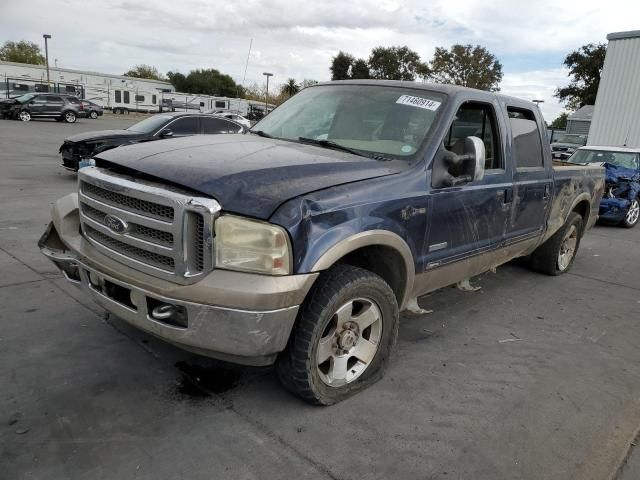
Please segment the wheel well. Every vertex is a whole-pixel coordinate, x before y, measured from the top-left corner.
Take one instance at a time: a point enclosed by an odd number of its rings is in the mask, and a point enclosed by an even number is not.
[[[386,281],[394,292],[399,305],[401,306],[407,286],[407,273],[405,263],[401,254],[394,248],[382,245],[373,245],[357,249],[347,254],[338,261],[338,263],[343,263],[368,270],[378,275]]]
[[[579,213],[583,219],[583,229],[586,229],[589,217],[590,211],[590,206],[588,201],[582,200],[574,207],[573,212]]]

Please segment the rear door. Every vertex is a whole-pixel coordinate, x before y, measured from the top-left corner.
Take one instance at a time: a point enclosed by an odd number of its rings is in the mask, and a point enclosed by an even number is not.
[[[242,126],[230,121],[228,121],[222,118],[205,117],[201,117],[202,129],[202,134],[211,134],[234,133],[239,133],[243,130]]]
[[[37,95],[29,101],[28,105],[30,113],[34,116],[46,115],[47,99],[45,95]]]
[[[45,115],[51,116],[60,115],[62,111],[64,103],[62,97],[52,95],[47,97],[47,100],[45,106]]]
[[[496,109],[494,104],[474,101],[464,103],[460,106],[437,155],[446,154],[445,150],[462,155],[465,137],[476,136],[483,140],[486,152],[485,175],[482,180],[469,182],[463,186],[432,188],[430,198],[430,227],[428,231],[428,240],[424,254],[425,268],[429,269],[467,260],[498,248],[504,240],[510,210],[512,193],[511,172],[505,161],[504,135],[500,135],[504,128],[504,119],[496,114]]]
[[[543,147],[542,126],[541,121],[532,109],[507,105],[508,122],[514,173],[513,178],[514,183],[513,206],[507,236],[508,243],[513,243],[531,238],[540,235],[544,228],[549,211],[550,200],[553,193],[552,166],[550,161],[545,161],[546,155]]]

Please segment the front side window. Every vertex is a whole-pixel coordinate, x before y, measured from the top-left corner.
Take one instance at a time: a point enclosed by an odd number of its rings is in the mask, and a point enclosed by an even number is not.
[[[532,111],[520,108],[508,107],[507,111],[511,128],[512,138],[512,157],[514,160],[516,168],[544,167],[544,160],[540,135],[535,116]]]
[[[598,150],[580,149],[568,159],[569,162],[579,164],[592,164],[590,163],[601,164],[606,163],[617,166],[636,170],[640,169],[639,158],[640,154],[631,152],[604,151]]]
[[[171,130],[175,136],[194,135],[198,133],[198,121],[197,117],[193,116],[194,117],[186,117],[180,118],[168,125],[167,129]]]
[[[474,136],[480,138],[483,142],[485,146],[485,170],[504,168],[501,160],[497,122],[494,110],[491,105],[487,104],[472,102],[467,102],[460,107],[450,127],[444,142],[446,149],[458,155],[464,154],[464,147],[465,139],[470,136]]]
[[[331,142],[356,151],[366,156],[382,155],[399,159],[411,157],[417,152],[434,123],[437,113],[445,99],[444,95],[427,90],[368,85],[327,85],[304,89],[272,112],[258,123],[253,129],[278,138],[295,141],[313,140]]]

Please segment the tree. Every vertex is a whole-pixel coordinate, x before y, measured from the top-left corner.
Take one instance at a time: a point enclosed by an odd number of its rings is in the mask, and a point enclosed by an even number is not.
[[[502,66],[498,59],[485,48],[480,46],[464,45],[457,44],[452,46],[450,50],[442,47],[437,47],[430,65],[424,72],[426,77],[438,83],[444,83],[491,91],[500,91],[499,85],[503,77]]]
[[[355,60],[353,56],[344,52],[340,51],[336,56],[332,58],[332,63],[330,68],[332,75],[332,80],[345,80],[350,78],[351,72],[351,68]]]
[[[366,79],[370,78],[369,67],[366,60],[362,59],[357,59],[353,64],[351,70],[351,78],[356,79]]]
[[[281,93],[290,97],[294,95],[299,92],[300,88],[301,87],[297,84],[295,79],[291,78],[289,78],[287,82],[283,86],[282,84]]]
[[[420,70],[421,63],[419,55],[405,46],[401,47],[378,47],[373,49],[368,61],[368,65],[371,78],[378,79],[398,80],[413,81]]]
[[[594,105],[600,81],[600,76],[604,65],[604,61],[606,53],[606,44],[589,44],[583,46],[567,55],[563,63],[569,69],[569,76],[572,77],[569,85],[556,90],[555,96],[570,109],[577,109],[585,105]]]
[[[143,64],[139,64],[122,75],[124,76],[140,78],[146,79],[161,80],[166,80],[166,78],[160,73],[156,67],[149,65]]]
[[[197,69],[192,71],[186,76],[177,72],[168,72],[167,76],[174,87],[180,92],[195,94],[202,94],[233,97],[242,96],[243,90],[241,86],[237,85],[231,76],[221,73],[215,69]]]
[[[566,129],[568,117],[568,112],[563,112],[550,124],[551,128],[564,130],[565,129]]]
[[[22,40],[18,42],[8,41],[0,48],[0,60],[4,61],[40,65],[45,65],[45,58],[42,54],[39,46],[35,43]]]

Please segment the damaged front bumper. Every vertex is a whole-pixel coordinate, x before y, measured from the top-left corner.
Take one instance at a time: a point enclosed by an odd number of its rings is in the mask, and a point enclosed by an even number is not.
[[[272,277],[220,270],[215,270],[197,283],[190,285],[179,285],[141,273],[111,259],[95,249],[80,235],[77,196],[73,194],[59,200],[54,207],[50,224],[39,242],[40,249],[61,271],[67,280],[83,289],[103,308],[132,325],[161,339],[198,354],[245,365],[267,365],[273,363],[278,353],[285,348],[301,303],[318,274]]]
[[[601,200],[599,208],[599,220],[608,223],[619,223],[623,221],[627,215],[631,202],[625,199],[611,198],[606,198]]]

